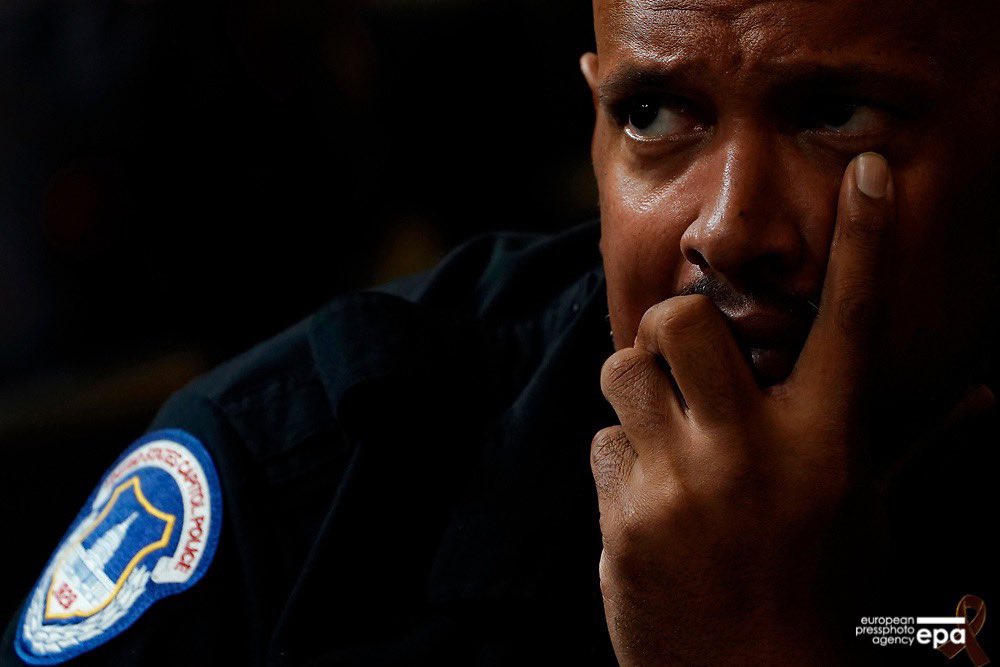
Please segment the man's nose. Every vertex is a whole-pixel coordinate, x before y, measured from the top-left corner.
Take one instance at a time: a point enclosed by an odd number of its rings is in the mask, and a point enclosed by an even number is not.
[[[701,181],[703,193],[698,217],[686,229],[680,240],[682,255],[705,274],[721,274],[731,282],[757,281],[763,279],[769,282],[793,272],[801,261],[804,250],[801,233],[797,223],[795,186],[793,170],[783,165],[776,149],[763,133],[744,129],[721,141],[705,162]]]

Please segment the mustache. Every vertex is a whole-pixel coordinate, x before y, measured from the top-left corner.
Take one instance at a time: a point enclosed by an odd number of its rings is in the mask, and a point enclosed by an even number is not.
[[[738,290],[729,283],[710,275],[704,275],[680,289],[677,295],[688,295],[699,294],[709,297],[716,306],[724,312],[733,312],[760,307],[783,311],[806,322],[810,321],[815,317],[819,307],[819,295],[801,295],[765,286],[759,286],[747,291]]]

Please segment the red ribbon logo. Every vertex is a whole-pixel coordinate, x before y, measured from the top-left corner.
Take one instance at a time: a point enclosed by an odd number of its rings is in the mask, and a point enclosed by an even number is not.
[[[937,647],[940,651],[950,659],[954,657],[964,649],[975,667],[982,667],[991,661],[977,641],[976,636],[983,627],[986,617],[986,606],[982,598],[968,594],[961,598],[956,609],[956,617],[964,617],[965,640],[964,644],[949,642]],[[969,610],[973,611],[974,615],[970,620],[967,614]]]

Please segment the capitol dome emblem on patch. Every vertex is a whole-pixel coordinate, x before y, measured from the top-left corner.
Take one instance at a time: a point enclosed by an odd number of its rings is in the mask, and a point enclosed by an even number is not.
[[[182,591],[198,582],[212,561],[222,520],[218,477],[207,452],[196,438],[181,430],[170,429],[147,434],[134,443],[111,468],[87,502],[52,557],[26,603],[17,634],[16,651],[21,658],[32,665],[60,663],[108,641],[126,629],[157,599]]]

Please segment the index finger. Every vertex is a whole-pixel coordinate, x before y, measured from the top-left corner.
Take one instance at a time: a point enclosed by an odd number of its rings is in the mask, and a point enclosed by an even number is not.
[[[789,380],[797,384],[821,382],[827,389],[832,382],[840,395],[854,395],[869,366],[874,332],[881,318],[884,304],[879,289],[879,272],[887,229],[894,219],[895,208],[892,178],[886,159],[877,153],[868,152],[855,157],[845,171],[838,202],[837,217],[818,314]]]

